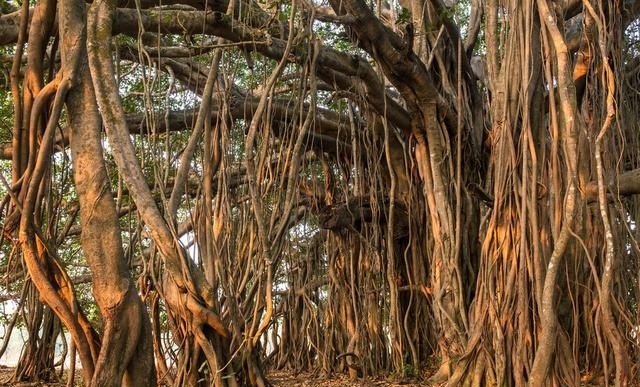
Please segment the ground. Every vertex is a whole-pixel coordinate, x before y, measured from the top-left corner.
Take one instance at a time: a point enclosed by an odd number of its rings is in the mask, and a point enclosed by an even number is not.
[[[417,380],[409,381],[395,381],[391,378],[367,378],[356,381],[350,381],[346,375],[338,375],[330,377],[321,377],[306,373],[299,374],[283,371],[269,373],[269,379],[273,384],[274,387],[370,387],[401,387],[426,386],[427,384],[418,382]],[[14,368],[0,367],[0,386],[35,387],[63,387],[67,384],[63,382],[59,383],[11,383],[9,382],[13,374]],[[82,386],[81,382],[77,375],[77,386]]]
[[[352,381],[345,375],[336,375],[328,377],[314,375],[309,373],[294,374],[288,371],[276,371],[268,374],[269,379],[272,383],[274,387],[418,387],[427,386],[440,387],[445,384],[434,386],[423,379],[409,379],[399,380],[393,376],[372,378],[362,378],[356,381]],[[6,386],[19,387],[65,387],[66,383],[62,382],[58,383],[13,383],[9,382],[13,374],[14,369],[2,366],[0,366],[0,387]],[[584,382],[580,387],[592,387],[604,385],[601,380],[597,381]],[[82,382],[79,374],[76,374],[76,381],[75,386],[82,386]],[[639,384],[632,383],[629,387],[640,387]]]
[[[269,373],[269,379],[275,386],[282,387],[358,387],[378,386],[391,387],[401,386],[405,387],[422,386],[430,385],[423,382],[421,384],[417,379],[398,381],[391,377],[387,378],[365,378],[354,381],[350,381],[347,375],[337,375],[330,377],[320,377],[309,374],[294,374],[290,372],[282,371]]]

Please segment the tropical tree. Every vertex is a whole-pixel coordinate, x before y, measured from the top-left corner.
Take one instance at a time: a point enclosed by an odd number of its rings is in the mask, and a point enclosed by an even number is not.
[[[453,385],[577,385],[583,382],[627,386],[636,379],[640,254],[637,223],[640,209],[639,121],[640,2],[604,0],[332,1],[190,0],[41,0],[4,3],[0,9],[0,60],[5,78],[0,101],[3,210],[2,262],[7,298],[17,300],[18,313],[6,323],[10,330],[20,320],[30,334],[14,380],[56,379],[55,341],[66,331],[71,337],[70,355],[80,359],[85,386],[203,385],[270,385],[267,371],[275,369],[349,374],[353,378],[380,374],[412,375],[426,371],[429,383]]]

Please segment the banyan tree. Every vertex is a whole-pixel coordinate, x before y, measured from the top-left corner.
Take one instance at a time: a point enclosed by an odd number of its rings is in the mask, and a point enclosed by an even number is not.
[[[61,364],[53,348],[61,339],[86,386],[270,386],[269,371],[311,372],[321,375],[347,374],[354,379],[379,375],[421,376],[424,385],[489,386],[632,385],[638,378],[640,319],[640,40],[640,1],[624,0],[317,0],[5,0],[0,7],[0,176],[2,300],[16,312],[6,316],[4,353],[12,328],[29,332],[13,381],[51,381],[59,379]]]

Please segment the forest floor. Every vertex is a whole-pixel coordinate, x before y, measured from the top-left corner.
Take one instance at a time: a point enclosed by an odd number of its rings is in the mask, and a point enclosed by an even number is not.
[[[395,380],[391,377],[385,378],[381,377],[377,378],[365,378],[354,381],[350,381],[347,375],[337,375],[329,377],[321,376],[315,376],[307,373],[297,374],[289,372],[280,371],[270,373],[268,377],[274,387],[376,387],[398,387],[431,386],[416,379],[399,380]],[[31,387],[63,387],[67,384],[65,382],[53,383],[33,383],[35,382],[12,383],[11,379],[13,375],[14,369],[0,366],[0,386]],[[77,372],[75,386],[82,386],[82,381]]]
[[[337,375],[329,377],[323,376],[316,376],[304,373],[300,374],[296,374],[284,371],[271,372],[268,377],[275,387],[336,387],[340,386],[349,387],[396,387],[431,386],[433,385],[421,381],[415,378],[407,378],[400,380],[391,376],[387,377],[369,378],[362,378],[352,382],[347,375]]]
[[[268,374],[268,378],[274,387],[411,387],[426,386],[439,387],[445,384],[434,385],[421,378],[410,378],[400,379],[393,376],[369,378],[362,378],[352,382],[346,375],[323,376],[319,376],[307,373],[296,374],[286,371],[276,371]],[[16,383],[11,382],[14,370],[13,368],[0,366],[0,387],[8,386],[17,387],[66,387],[65,381],[55,383],[29,382]],[[76,372],[74,386],[79,387],[83,385],[80,374]],[[581,387],[592,387],[602,385],[604,383],[595,383],[582,383]],[[636,387],[640,387],[639,384],[633,383],[629,386]]]

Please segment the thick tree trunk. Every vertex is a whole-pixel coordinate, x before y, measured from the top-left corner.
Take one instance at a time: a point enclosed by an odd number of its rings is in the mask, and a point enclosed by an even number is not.
[[[93,273],[94,294],[103,318],[104,330],[99,356],[93,359],[95,366],[91,384],[97,386],[121,386],[126,371],[125,385],[134,386],[147,386],[155,384],[155,371],[149,321],[145,306],[139,298],[129,274],[123,252],[118,218],[104,164],[100,131],[101,126],[91,82],[87,67],[84,26],[86,22],[84,1],[62,0],[60,4],[61,54],[64,77],[72,83],[67,100],[69,123],[71,130],[71,147],[74,166],[74,176],[79,199],[82,230],[81,240],[83,251]],[[87,359],[83,359],[83,367],[91,368],[92,364],[86,364]]]

